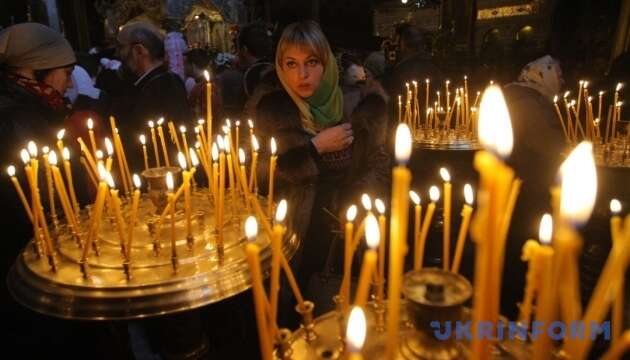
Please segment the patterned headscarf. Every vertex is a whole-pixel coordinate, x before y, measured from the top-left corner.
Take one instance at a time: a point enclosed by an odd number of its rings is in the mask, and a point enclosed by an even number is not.
[[[33,70],[42,70],[51,69],[69,66],[76,63],[74,52],[68,41],[60,34],[51,28],[38,23],[23,23],[8,27],[0,33],[0,65],[4,65],[15,68],[29,68]]]
[[[533,88],[545,96],[551,98],[561,90],[562,84],[562,73],[558,61],[547,55],[531,62],[524,67],[520,74],[518,79],[519,85]]]

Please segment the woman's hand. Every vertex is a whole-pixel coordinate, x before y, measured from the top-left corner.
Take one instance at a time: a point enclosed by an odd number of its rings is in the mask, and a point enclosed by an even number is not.
[[[342,150],[348,146],[353,142],[353,133],[351,124],[346,123],[323,130],[310,140],[320,154]]]

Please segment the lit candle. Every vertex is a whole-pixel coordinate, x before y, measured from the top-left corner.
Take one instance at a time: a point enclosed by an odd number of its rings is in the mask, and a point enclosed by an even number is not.
[[[175,144],[177,149],[178,154],[179,153],[183,151],[179,142],[179,137],[175,128],[175,126],[173,122],[172,121],[168,121],[167,125],[171,138],[171,142]]]
[[[276,140],[271,136],[270,145],[271,154],[270,161],[269,175],[268,196],[268,215],[271,216],[273,209],[274,182],[274,177],[276,166],[277,158],[276,154],[277,150]]]
[[[235,207],[237,202],[236,200],[235,177],[234,166],[231,148],[232,146],[229,136],[225,134],[224,139],[224,145],[226,156],[227,169],[228,177],[229,184],[230,194],[232,198],[231,202],[231,206],[233,214],[234,214]],[[235,156],[239,156],[236,153]]]
[[[259,145],[258,141],[255,135],[251,134],[252,152],[252,160],[251,165],[249,182],[248,186],[250,192],[257,192],[257,164]]]
[[[99,175],[96,163],[92,154],[87,147],[80,136],[79,138],[78,136],[77,141],[80,145],[80,149],[84,156],[89,166],[87,167],[88,171],[88,173],[92,176],[99,176]]]
[[[399,123],[402,122],[402,99],[401,95],[398,95],[398,121]]]
[[[165,163],[167,167],[170,167],[170,163],[168,155],[168,152],[166,144],[163,130],[162,125],[164,121],[164,118],[160,118],[157,122],[157,124],[158,136],[159,136]]]
[[[597,118],[600,119],[601,119],[602,111],[602,106],[604,91],[599,91],[599,96]]]
[[[539,233],[539,238],[541,245],[535,249],[535,258],[531,259],[530,266],[535,265],[536,286],[535,291],[537,291],[536,321],[543,324],[543,328],[547,329],[554,320],[554,311],[548,307],[554,304],[552,300],[557,289],[554,286],[552,276],[548,275],[553,273],[553,269],[554,251],[552,247],[548,246],[551,240],[553,227],[551,215],[545,214],[541,221]],[[538,359],[549,358],[553,350],[552,345],[549,338],[546,333],[541,336],[534,343],[533,358]],[[529,312],[523,316],[525,322],[529,324]],[[531,311],[528,308],[524,311]]]
[[[381,238],[379,242],[378,267],[377,290],[376,297],[378,301],[382,301],[384,297],[385,256],[386,230],[385,206],[382,200],[377,198],[375,201],[375,206],[379,215],[378,219],[379,223],[379,233],[381,234]]]
[[[35,249],[38,249],[37,246],[41,239],[39,229],[37,205],[36,204],[36,197],[38,194],[38,190],[34,178],[32,168],[30,164],[31,159],[29,153],[26,149],[21,149],[20,156],[24,164],[24,168],[29,186],[31,195],[32,222],[33,227],[34,245]],[[38,256],[39,254],[39,250],[37,250]]]
[[[422,229],[420,234],[420,238],[418,243],[417,256],[418,261],[414,265],[414,270],[418,270],[423,267],[424,253],[427,238],[430,226],[434,212],[435,212],[436,204],[440,197],[440,192],[438,186],[431,186],[430,188],[429,195],[431,202],[428,206],[422,225]]]
[[[107,155],[106,166],[105,164],[106,171],[110,172],[111,170],[112,165],[113,161],[112,154],[113,156],[114,150],[113,145],[110,139],[106,137],[104,141],[106,149]],[[123,176],[123,172],[121,170],[121,176]]]
[[[379,225],[377,219],[373,214],[369,213],[366,218],[366,241],[368,246],[368,250],[366,250],[364,256],[355,298],[355,305],[363,307],[366,305],[369,297],[370,284],[374,276],[374,273],[376,269],[377,253],[380,238]]]
[[[148,121],[148,125],[150,129],[153,147],[155,160],[156,164],[156,168],[161,166],[156,136],[154,127],[155,125],[153,121]]]
[[[178,161],[182,170],[183,184],[182,184],[184,191],[184,208],[186,220],[186,231],[187,237],[190,246],[192,243],[192,219],[191,208],[190,179],[191,175],[188,169],[187,161],[184,155],[180,152],[178,155]]]
[[[131,211],[129,223],[128,234],[127,241],[128,239],[127,248],[126,261],[131,262],[132,247],[134,231],[137,219],[138,208],[140,197],[141,178],[137,174],[133,174],[133,181],[135,188],[135,190],[133,194]]]
[[[613,343],[618,342],[624,327],[623,312],[625,296],[624,289],[625,277],[620,277],[620,285],[617,292],[614,297],[614,301],[612,315],[612,335]],[[623,245],[621,243],[623,234],[621,225],[622,221],[619,215],[622,209],[620,201],[616,199],[612,199],[610,203],[610,208],[612,215],[610,222],[610,228],[613,247],[613,251],[617,251],[614,249],[622,249]]]
[[[477,245],[475,253],[474,288],[472,322],[473,326],[472,355],[474,359],[488,358],[490,350],[490,340],[479,335],[477,324],[481,321],[488,321],[492,324],[496,324],[499,316],[500,288],[505,242],[499,237],[502,217],[507,216],[506,205],[514,177],[514,171],[496,156],[507,157],[511,153],[513,144],[513,134],[508,110],[501,89],[496,85],[491,85],[485,90],[480,104],[478,124],[479,139],[484,149],[475,153],[474,166],[480,172],[479,207],[472,223],[472,236]]]
[[[42,155],[44,163],[48,194],[48,202],[51,214],[51,217],[55,222],[57,218],[54,196],[54,190],[53,183],[52,174],[48,157],[50,149],[46,146],[42,148]]]
[[[187,129],[186,127],[182,125],[179,129],[180,131],[184,147],[183,146],[185,158],[188,164],[190,165],[191,161],[189,153],[187,150],[189,148],[186,133],[187,133]]]
[[[270,291],[271,321],[274,325],[277,320],[278,301],[280,282],[280,259],[282,255],[282,239],[285,229],[283,223],[287,213],[287,203],[284,199],[279,202],[275,216],[275,221],[272,232],[272,253],[271,268]]]
[[[450,229],[451,223],[452,187],[450,174],[446,168],[440,168],[440,176],[444,182],[443,187],[444,192],[443,215],[444,220],[443,233],[443,260],[442,262],[444,271],[450,268],[449,261],[450,263]]]
[[[254,122],[250,119],[248,119],[248,123],[250,139],[253,135],[254,137]]]
[[[171,172],[169,171],[166,176],[166,183],[168,192],[167,196],[170,209],[170,227],[171,249],[171,257],[174,266],[176,264],[177,254],[176,244],[175,227],[175,200],[173,192],[174,186],[174,180]]]
[[[56,145],[58,150],[60,153],[62,152],[64,147],[63,140],[63,139],[65,135],[65,129],[62,129],[58,131],[56,137],[57,137],[57,141]]]
[[[567,141],[569,140],[569,135],[565,126],[563,118],[558,105],[557,103],[558,99],[558,97],[556,94],[553,99],[554,107],[556,111],[556,113],[560,122]]]
[[[198,122],[198,127],[199,133],[204,149],[209,149],[208,146],[209,146],[208,141],[209,139],[211,142],[212,138],[208,139],[205,134],[204,129],[205,120],[203,119],[199,119]]]
[[[354,223],[357,213],[357,209],[356,205],[351,205],[346,212],[345,236],[344,247],[344,262],[342,284],[340,293],[344,306],[344,311],[346,310],[349,303],[352,261],[352,253],[353,255],[352,247],[354,228]]]
[[[219,148],[221,151],[219,157],[219,180],[218,184],[219,202],[218,200],[219,208],[218,213],[216,218],[217,239],[216,245],[219,253],[222,253],[223,245],[223,220],[224,212],[225,180],[225,145],[223,139],[220,135],[216,137]]]
[[[114,117],[110,116],[109,120],[113,138],[114,151],[116,154],[118,165],[121,176],[121,180],[125,194],[131,195],[132,185],[131,174],[129,170],[126,157],[120,136],[120,135],[116,126],[116,122]]]
[[[427,119],[426,120],[428,124],[429,118],[428,120],[429,114],[429,109],[430,111],[429,104],[430,85],[430,81],[428,78],[426,79],[425,80],[426,89],[425,94],[425,111],[427,115]]]
[[[206,80],[206,97],[207,125],[206,123],[207,129],[207,139],[210,141],[212,138],[213,116],[212,115],[212,84],[210,80],[210,74],[208,70],[204,70],[204,76]]]
[[[76,214],[79,214],[80,210],[79,203],[78,203],[74,187],[73,180],[72,172],[70,162],[70,153],[67,147],[62,148],[62,155],[64,162],[64,171],[68,185],[70,196],[72,202],[73,208]]]
[[[90,248],[92,247],[93,243],[96,239],[99,226],[107,189],[107,184],[106,179],[108,175],[103,165],[99,165],[98,171],[99,171],[100,180],[98,186],[96,198],[91,216],[88,235],[82,251],[81,262],[85,262]]]
[[[91,146],[92,154],[95,154],[97,148],[96,145],[95,135],[93,130],[94,124],[93,120],[89,117],[87,120],[87,125],[90,142]]]
[[[74,233],[78,235],[79,229],[76,217],[73,211],[73,208],[68,197],[64,183],[59,170],[57,166],[58,159],[55,151],[50,152],[48,160],[51,167],[51,178],[53,178],[56,186],[64,214],[66,218],[67,223]]]
[[[10,165],[7,169],[7,172],[13,184],[25,210],[30,221],[33,222],[33,217],[32,212],[30,206],[18,181],[15,176],[16,171],[14,166]]]
[[[219,167],[218,163],[219,159],[219,150],[216,142],[213,142],[211,149],[211,154],[213,163],[212,166],[212,178],[211,183],[215,206],[215,214],[217,214],[218,204],[219,204],[218,197],[218,189]]]
[[[414,259],[414,269],[420,269],[420,261],[419,254],[420,256],[419,245],[421,229],[421,213],[422,209],[421,204],[421,199],[419,195],[415,191],[411,190],[409,194],[411,200],[414,205],[414,235],[413,239]]]
[[[446,102],[447,108],[447,114],[450,110],[450,93],[449,88],[450,80],[446,80],[445,83]]]
[[[386,328],[387,332],[386,359],[394,359],[398,351],[398,343],[399,331],[401,280],[402,281],[408,220],[408,194],[411,174],[405,165],[410,157],[412,148],[411,143],[411,134],[409,128],[404,124],[399,124],[396,131],[395,153],[398,164],[392,171],[392,195],[390,229],[390,252],[388,294],[388,311]]]
[[[142,148],[144,163],[144,169],[147,170],[148,170],[149,166],[148,161],[148,157],[146,147],[146,136],[143,134],[142,133],[139,137],[139,138]]]
[[[366,319],[363,311],[360,306],[355,306],[350,313],[347,326],[346,335],[346,349],[348,353],[348,360],[362,360],[361,350],[365,341],[366,335]]]
[[[126,230],[124,227],[124,222],[122,216],[119,196],[118,195],[118,189],[115,188],[115,183],[111,174],[108,174],[107,180],[110,190],[111,202],[111,206],[113,207],[119,238],[121,249],[123,255],[127,254],[127,251],[125,247],[127,243],[125,236],[126,236]]]
[[[262,272],[260,267],[259,248],[255,241],[258,233],[256,218],[250,215],[246,220],[245,225],[245,230],[248,241],[246,248],[246,254],[251,273],[252,283],[252,289],[254,297],[254,301],[258,333],[262,358],[263,360],[273,360],[272,347],[272,342],[269,336],[271,331],[270,331],[267,320],[267,301],[263,285]]]
[[[459,231],[457,241],[455,253],[451,271],[458,274],[460,266],[462,257],[471,217],[472,211],[473,196],[473,192],[472,188],[470,184],[465,184],[464,189],[465,204],[463,206],[461,214],[462,220]]]

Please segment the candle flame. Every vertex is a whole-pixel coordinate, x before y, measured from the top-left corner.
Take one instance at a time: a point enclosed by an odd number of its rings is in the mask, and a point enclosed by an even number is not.
[[[152,129],[153,129],[155,125],[153,121],[151,120],[149,121],[148,122],[148,126]]]
[[[36,143],[33,141],[29,141],[27,145],[27,148],[29,153],[31,157],[37,157],[38,152]]]
[[[398,162],[402,164],[406,163],[409,159],[411,155],[412,147],[412,140],[411,133],[409,128],[406,124],[402,123],[398,125],[396,130],[395,145],[395,155]]]
[[[212,157],[213,161],[217,161],[219,157],[219,150],[217,145],[218,144],[213,142],[211,152],[212,153]]]
[[[441,177],[444,182],[449,182],[451,181],[451,177],[449,172],[446,168],[442,167],[439,171]]]
[[[235,126],[238,127],[240,127],[240,121],[238,120],[235,121]]]
[[[366,319],[363,311],[359,306],[354,306],[351,311],[348,322],[346,333],[346,344],[350,353],[356,353],[360,352],[362,348],[365,341],[366,335]]]
[[[623,101],[618,101],[616,105],[617,107],[621,107],[623,105]]]
[[[20,153],[21,160],[22,160],[24,164],[27,164],[30,160],[30,156],[27,150],[26,149],[22,149]]]
[[[133,180],[134,186],[137,188],[135,189],[140,189],[141,185],[141,181],[140,177],[137,174],[133,174],[132,178]]]
[[[564,100],[565,99],[570,95],[570,91],[566,91],[563,96]]]
[[[92,130],[94,125],[94,123],[92,119],[93,118],[88,118],[87,121],[87,128],[90,130]]]
[[[108,156],[112,156],[114,149],[113,145],[111,141],[107,136],[104,140],[106,149]]]
[[[425,84],[426,82],[428,84],[430,81],[427,77],[425,80]]]
[[[48,160],[51,165],[56,166],[58,162],[58,160],[57,155],[55,151],[52,151],[48,156]]]
[[[574,98],[572,101],[571,99],[570,106],[572,106],[572,107],[576,105],[576,101]]]
[[[43,148],[42,146],[42,152],[44,155],[49,153],[50,152],[50,148],[48,146],[44,146]]]
[[[57,132],[57,138],[58,140],[62,140],[64,138],[65,134],[65,129],[62,129]]]
[[[201,147],[201,143],[198,141],[196,141],[195,144],[195,149],[200,149]]]
[[[592,144],[584,140],[574,149],[562,165],[561,168],[562,181],[560,214],[564,218],[576,224],[582,224],[586,222],[590,216],[594,206],[597,190],[597,174],[592,149]]]
[[[220,151],[224,150],[225,146],[224,141],[222,136],[218,135],[217,134],[217,139],[216,143]]]
[[[116,185],[113,178],[112,174],[108,172],[106,174],[106,178],[105,178],[107,183],[110,188],[111,189],[115,189]]]
[[[157,120],[157,125],[160,126],[164,123],[164,118],[162,117]]]
[[[246,160],[245,151],[241,148],[240,147],[238,152],[239,160],[239,161],[241,165],[244,165]]]
[[[248,240],[251,241],[255,240],[256,237],[258,233],[258,226],[256,218],[253,216],[248,216],[245,222],[245,233]]]
[[[178,152],[177,158],[180,166],[183,170],[187,170],[187,163],[185,155],[181,152]]]
[[[230,139],[226,134],[223,138],[224,149],[227,154],[230,154],[231,150],[230,141]]]
[[[166,175],[166,184],[169,192],[172,192],[174,187],[174,182],[172,173],[169,170]]]
[[[11,165],[7,167],[7,172],[10,177],[16,176],[15,175],[16,171],[15,166]]]
[[[253,129],[254,127],[254,122],[250,119],[248,119],[248,125],[250,129]]]
[[[583,84],[583,88],[586,89],[587,89],[589,85],[589,81],[584,81]]]
[[[284,221],[287,213],[288,205],[287,201],[283,198],[278,204],[278,206],[276,210],[275,218],[276,222],[281,223]]]
[[[182,125],[179,128],[180,132],[182,133],[186,133],[187,129],[186,130],[186,126]]]
[[[610,203],[610,211],[614,214],[612,215],[617,215],[621,212],[622,208],[622,206],[621,202],[617,199],[612,199]]]
[[[421,199],[420,197],[415,191],[411,190],[409,191],[409,195],[412,201],[415,205],[420,205],[421,201]]]
[[[546,245],[550,244],[552,238],[553,224],[552,216],[546,212],[541,219],[539,230],[539,240],[542,244]]]
[[[251,140],[252,144],[253,151],[257,152],[259,149],[259,143],[255,135],[252,134]]]
[[[199,163],[199,160],[193,148],[189,148],[189,154],[191,161],[192,168],[193,167],[197,167]]]
[[[100,160],[102,160],[104,155],[102,151],[100,150],[96,150],[95,154],[97,159]]]
[[[464,189],[464,194],[465,200],[468,205],[472,205],[474,200],[473,191],[472,186],[469,184],[465,184]]]
[[[200,132],[200,126],[196,127],[194,129],[195,134],[199,134]]]
[[[231,129],[231,121],[228,117],[225,121],[225,123],[229,130],[230,127]]]
[[[604,92],[605,91],[600,90],[599,93],[600,98],[602,95],[603,97]]]
[[[107,172],[102,162],[99,162],[97,165],[97,170],[101,181],[105,181],[107,177]]]
[[[361,197],[361,202],[363,206],[366,211],[371,211],[372,207],[372,203],[370,198],[369,195],[368,195],[364,193]]]
[[[555,95],[553,99],[554,104],[557,103],[558,99],[558,95]]]
[[[142,145],[146,145],[146,138],[144,134],[141,134],[139,137],[139,139]]]
[[[617,93],[619,91],[623,88],[623,83],[619,83],[616,85],[616,89]]]
[[[386,209],[385,206],[385,205],[382,200],[377,198],[374,203],[375,203],[375,206],[379,214],[383,215],[384,214]]]
[[[271,137],[270,144],[271,155],[275,155],[277,151],[277,146],[276,141],[274,137]]]
[[[223,125],[225,126],[222,126],[222,131],[225,133],[223,134],[228,134],[230,130],[228,126],[227,125]]]
[[[435,186],[431,186],[429,192],[431,201],[433,202],[437,202],[439,200],[440,196],[440,191],[438,187],[434,185]]]
[[[500,86],[491,85],[485,90],[480,103],[478,127],[479,139],[483,146],[488,150],[493,152],[502,157],[506,157],[511,154],[513,145],[513,137],[511,121],[506,103],[502,92]]]
[[[379,244],[380,240],[380,230],[378,222],[375,216],[370,212],[366,217],[365,222],[365,230],[366,242],[369,248],[373,250],[377,248]]]
[[[201,126],[205,124],[205,120],[201,118],[199,120],[198,118],[197,124]]]
[[[204,78],[205,78],[207,82],[210,82],[210,72],[208,70],[204,70]]]
[[[346,218],[348,222],[352,222],[355,220],[357,213],[357,209],[356,205],[352,205],[347,209],[346,214]]]

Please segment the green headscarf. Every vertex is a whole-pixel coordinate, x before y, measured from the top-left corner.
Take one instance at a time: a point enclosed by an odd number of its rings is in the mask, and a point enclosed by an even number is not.
[[[328,56],[328,60],[324,67],[324,72],[319,86],[312,96],[306,99],[302,98],[290,89],[286,82],[283,68],[277,58],[276,67],[278,76],[284,88],[291,97],[300,110],[303,127],[309,132],[314,133],[337,124],[343,118],[343,95],[338,80],[339,73],[336,60],[331,51]]]

